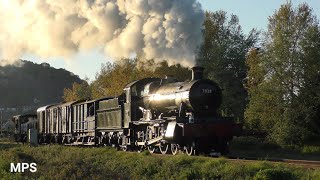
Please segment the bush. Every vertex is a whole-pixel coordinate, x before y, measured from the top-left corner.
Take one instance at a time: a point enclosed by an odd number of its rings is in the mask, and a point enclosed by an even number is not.
[[[301,153],[320,153],[320,146],[307,145],[303,147],[301,151],[303,152]]]
[[[299,179],[296,176],[289,171],[284,169],[265,169],[260,171],[255,175],[254,179],[257,180],[271,180],[275,179],[280,180],[292,180]]]
[[[296,145],[301,146],[304,144],[303,143],[308,135],[307,130],[294,124],[294,123],[287,120],[282,120],[284,121],[277,122],[277,124],[275,125],[273,130],[270,135],[270,139],[277,143],[277,144],[281,146]]]

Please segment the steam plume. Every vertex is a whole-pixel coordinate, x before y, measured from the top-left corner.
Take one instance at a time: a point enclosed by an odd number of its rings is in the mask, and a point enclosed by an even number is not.
[[[200,43],[201,37],[201,30],[204,14],[200,4],[195,0],[0,0],[0,48],[3,59],[16,59],[25,53],[30,53],[45,57],[57,56],[69,57],[78,51],[99,48],[103,49],[106,54],[114,58],[129,57],[135,54],[138,54],[147,59],[164,60],[168,60],[172,63],[178,62],[188,65],[192,65],[194,61],[195,52]]]

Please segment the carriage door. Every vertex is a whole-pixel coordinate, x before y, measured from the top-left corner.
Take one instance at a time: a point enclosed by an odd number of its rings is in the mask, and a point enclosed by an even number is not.
[[[131,94],[130,90],[131,91],[129,87],[125,89],[124,90],[125,96],[124,111],[124,116],[123,114],[124,122],[123,127],[126,128],[130,127],[129,126],[129,122],[131,122]]]

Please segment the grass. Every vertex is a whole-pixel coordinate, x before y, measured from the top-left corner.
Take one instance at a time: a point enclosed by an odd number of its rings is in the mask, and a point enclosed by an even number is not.
[[[232,155],[238,156],[242,156],[257,157],[263,159],[269,158],[290,159],[316,160],[320,161],[320,145],[305,145],[301,147],[293,146],[281,147],[277,145],[267,141],[253,137],[236,137],[232,142],[230,149],[230,152],[232,152]]]
[[[54,145],[50,145],[35,147],[30,147],[26,145],[13,144],[9,147],[7,142],[0,142],[0,179],[82,179],[320,179],[320,170],[314,169],[308,169],[291,166],[281,163],[273,164],[264,161],[252,162],[241,162],[229,161],[224,158],[190,157],[183,155],[171,156],[151,155],[146,152],[138,153],[117,151],[111,148],[92,148],[70,147]],[[9,173],[10,162],[18,163],[19,162],[37,163],[37,172],[33,173],[28,171],[24,173]]]

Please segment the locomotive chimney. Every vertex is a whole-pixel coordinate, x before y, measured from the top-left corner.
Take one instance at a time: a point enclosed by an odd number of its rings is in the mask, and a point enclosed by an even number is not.
[[[190,69],[192,69],[192,77],[191,81],[196,80],[203,79],[203,74],[204,68],[199,66],[196,66]]]

